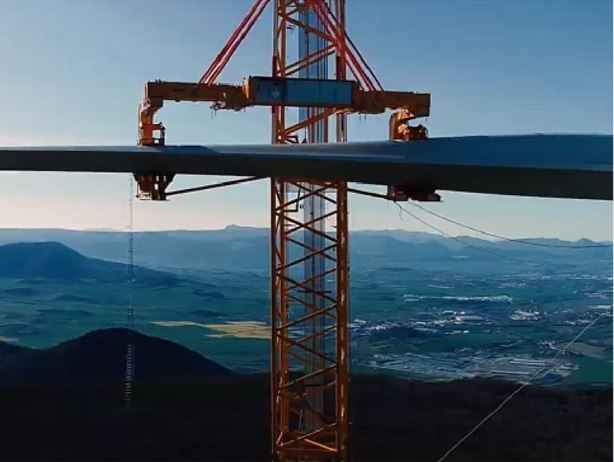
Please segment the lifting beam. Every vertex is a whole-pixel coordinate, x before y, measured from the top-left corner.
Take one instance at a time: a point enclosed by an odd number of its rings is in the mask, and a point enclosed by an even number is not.
[[[426,128],[421,125],[410,127],[406,124],[409,120],[429,116],[430,94],[423,93],[375,90],[365,91],[356,81],[342,80],[289,78],[287,71],[283,76],[265,77],[252,76],[246,79],[243,85],[211,84],[153,81],[145,84],[143,101],[139,107],[139,134],[138,144],[144,146],[165,146],[165,126],[160,122],[155,122],[155,115],[162,108],[165,101],[210,102],[214,110],[229,109],[238,111],[253,106],[286,107],[298,107],[320,112],[316,116],[321,122],[333,115],[340,121],[349,113],[378,114],[390,109],[403,108],[393,114],[390,124],[390,138],[407,140],[427,138]],[[142,199],[166,200],[165,190],[172,180],[174,175],[157,172],[137,176],[138,191],[137,196]],[[296,132],[309,129],[311,123],[308,119],[278,131],[275,143],[297,142]],[[393,125],[403,132],[392,134]],[[295,66],[295,72],[303,68]]]
[[[348,112],[364,114],[378,114],[390,109],[403,108],[405,115],[410,119],[429,116],[430,94],[394,91],[364,91],[356,81],[347,81],[303,79],[280,77],[275,78],[251,76],[246,79],[243,85],[216,84],[207,85],[195,83],[152,81],[145,84],[143,101],[139,109],[139,145],[164,145],[164,125],[154,122],[154,116],[166,101],[210,102],[214,110],[226,109],[238,111],[253,106],[278,106],[311,108],[326,107],[338,112]],[[318,89],[330,91],[329,99],[318,95]],[[297,94],[293,99],[291,92]],[[338,95],[341,91],[346,94]]]

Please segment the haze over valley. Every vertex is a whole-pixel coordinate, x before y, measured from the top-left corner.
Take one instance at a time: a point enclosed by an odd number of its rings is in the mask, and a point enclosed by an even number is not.
[[[473,238],[447,239],[433,234],[397,231],[358,231],[351,234],[351,334],[354,371],[378,372],[425,380],[448,380],[477,377],[522,381],[532,377],[536,383],[576,386],[611,386],[612,351],[611,314],[612,307],[611,248],[572,248],[599,244],[587,240],[568,242],[549,239],[531,241],[546,246],[486,241]],[[132,297],[135,314],[135,328],[140,332],[177,342],[236,372],[261,372],[269,370],[269,318],[268,229],[230,226],[223,230],[150,232],[134,233],[135,283],[130,283],[127,261],[128,235],[123,232],[50,230],[0,230],[0,340],[13,346],[47,348],[97,329],[125,327],[128,297]],[[551,360],[582,328],[599,316],[599,320],[569,351]]]

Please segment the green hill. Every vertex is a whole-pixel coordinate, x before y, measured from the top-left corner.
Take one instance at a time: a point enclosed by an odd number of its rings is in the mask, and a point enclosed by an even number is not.
[[[62,244],[55,242],[32,242],[30,243],[17,243],[0,246],[0,278],[29,279],[43,278],[66,282],[77,282],[85,280],[93,280],[99,282],[119,283],[128,281],[129,277],[128,265],[121,263],[112,262],[86,257],[78,252]],[[168,273],[135,267],[135,278],[140,283],[145,283],[153,285],[176,285],[181,280],[174,275]]]

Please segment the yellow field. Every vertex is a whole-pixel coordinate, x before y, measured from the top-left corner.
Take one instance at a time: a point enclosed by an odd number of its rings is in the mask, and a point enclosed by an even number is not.
[[[232,337],[258,339],[270,339],[270,329],[266,323],[255,321],[228,321],[230,322],[219,324],[207,324],[206,327],[221,333],[219,334],[214,334],[211,336],[222,337]]]
[[[209,334],[208,337],[222,338],[227,337],[258,339],[270,339],[270,329],[266,323],[257,321],[230,321],[222,323],[212,324],[205,324],[192,321],[153,321],[152,324],[163,327],[197,327],[206,328],[217,332],[217,334]]]

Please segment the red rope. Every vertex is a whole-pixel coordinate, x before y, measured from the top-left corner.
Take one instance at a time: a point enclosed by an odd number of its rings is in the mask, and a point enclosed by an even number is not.
[[[376,88],[367,73],[362,68],[351,50],[344,46],[341,51],[345,53],[348,60],[347,64],[351,71],[360,82],[362,86],[371,91],[375,91]],[[318,17],[324,26],[328,28],[328,32],[335,37],[337,44],[343,43],[340,27],[336,27],[332,20],[328,19],[326,12],[320,9],[323,3],[322,0],[311,0],[310,3],[314,12]]]
[[[350,71],[359,82],[362,87],[370,91],[382,90],[382,86],[374,72],[333,13],[324,0],[307,0],[308,5],[310,6],[329,35],[333,36],[340,54],[344,56],[346,65]],[[208,68],[199,80],[199,84],[210,85],[217,79],[253,26],[262,14],[270,0],[255,0],[252,6]]]
[[[215,70],[221,61],[223,57],[227,52],[230,45],[236,38],[241,30],[244,26],[252,12],[257,5],[260,0],[256,0],[252,7],[246,16],[244,16],[240,24],[236,27],[231,36],[217,55],[212,62],[209,67],[201,77],[199,80],[199,83],[204,83]]]
[[[380,82],[375,73],[369,65],[358,48],[354,43],[348,34],[344,29],[345,38],[350,45],[354,52],[370,75],[372,79],[377,85],[375,89],[378,90],[383,91],[383,87]],[[342,27],[335,15],[334,16],[330,8],[326,2],[322,2],[323,6],[325,7],[332,19],[335,23],[339,30],[342,30]]]
[[[203,84],[210,85],[217,79],[228,62],[240,44],[245,38],[268,4],[270,0],[255,0],[249,11],[235,30],[222,49],[199,80],[199,84]]]
[[[219,76],[226,65],[230,60],[232,56],[238,47],[242,42],[248,34],[253,26],[257,21],[267,5],[269,0],[262,0],[259,10],[251,17],[249,18],[249,22],[241,32],[238,38],[234,42],[232,47],[218,67],[216,71],[209,79],[206,83],[210,84],[214,82]]]

